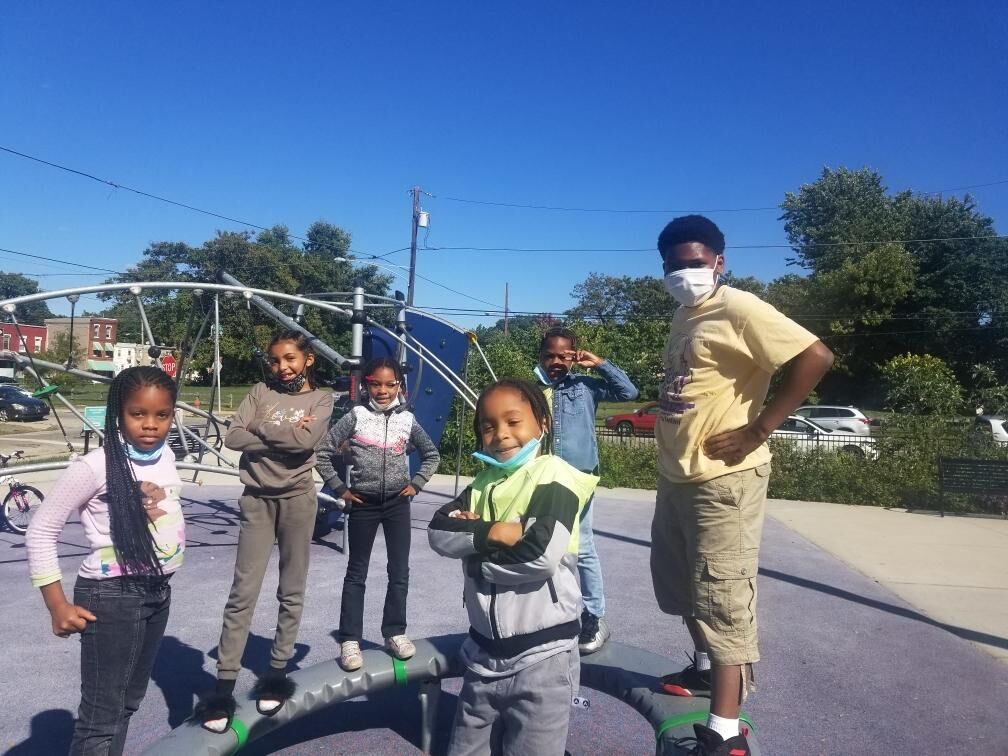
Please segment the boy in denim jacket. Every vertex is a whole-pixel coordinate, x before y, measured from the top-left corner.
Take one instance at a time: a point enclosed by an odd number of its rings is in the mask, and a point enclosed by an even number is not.
[[[575,333],[568,328],[556,327],[545,332],[540,344],[539,362],[534,371],[541,382],[553,415],[551,434],[553,439],[553,453],[580,471],[597,474],[599,461],[595,424],[596,406],[599,401],[630,401],[638,397],[638,390],[623,371],[610,362],[584,350],[577,350]],[[579,648],[582,654],[589,654],[599,650],[611,634],[608,626],[602,620],[605,610],[602,572],[593,537],[591,499],[580,513],[578,567],[584,607],[581,617],[582,629],[579,638]],[[596,371],[598,377],[570,373],[574,365]]]

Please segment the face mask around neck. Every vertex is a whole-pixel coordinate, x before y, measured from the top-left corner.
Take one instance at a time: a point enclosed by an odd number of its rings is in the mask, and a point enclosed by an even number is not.
[[[273,385],[275,389],[283,393],[295,394],[301,392],[307,380],[305,372],[302,372],[293,378],[287,381],[283,381],[278,377],[274,377]]]
[[[541,442],[545,434],[544,432],[540,437],[532,439],[522,446],[518,452],[507,460],[501,461],[490,455],[480,452],[473,452],[472,456],[476,459],[496,468],[506,472],[510,472],[519,468],[537,456]]]
[[[165,445],[164,441],[157,447],[149,451],[141,451],[128,442],[124,442],[124,447],[128,456],[132,461],[139,462],[146,462],[158,459],[161,455]]]

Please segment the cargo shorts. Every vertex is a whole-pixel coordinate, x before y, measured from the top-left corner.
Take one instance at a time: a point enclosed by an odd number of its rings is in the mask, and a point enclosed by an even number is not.
[[[654,590],[660,609],[665,613],[696,619],[704,634],[712,662],[717,665],[753,664],[759,660],[756,612],[758,562],[770,468],[768,463],[753,469],[730,473],[702,483],[673,483],[659,476],[656,506],[652,527],[652,544],[650,562]]]

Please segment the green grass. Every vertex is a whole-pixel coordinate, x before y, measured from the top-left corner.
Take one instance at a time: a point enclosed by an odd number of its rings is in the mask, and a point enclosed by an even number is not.
[[[61,394],[77,407],[81,408],[85,406],[103,406],[106,402],[108,386],[104,384],[94,384],[87,382],[61,389]],[[248,393],[251,385],[236,385],[234,386],[223,386],[221,390],[221,405],[224,410],[235,410]],[[181,400],[192,404],[197,397],[205,409],[210,402],[211,386],[183,386],[180,396]],[[57,399],[57,409],[60,410],[60,405]]]

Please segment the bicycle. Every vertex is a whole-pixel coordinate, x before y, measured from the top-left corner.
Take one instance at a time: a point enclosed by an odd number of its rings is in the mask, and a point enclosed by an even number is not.
[[[36,488],[22,483],[12,475],[0,475],[0,484],[6,483],[10,489],[3,502],[0,512],[0,526],[4,525],[16,534],[24,535],[35,512],[44,499],[44,495]],[[11,459],[22,460],[24,455],[23,450],[16,450],[10,455],[0,454],[0,469],[7,467],[8,463]]]

